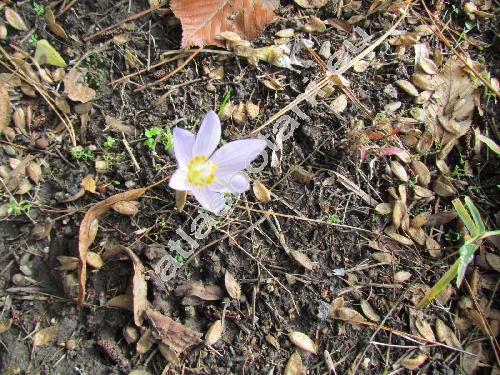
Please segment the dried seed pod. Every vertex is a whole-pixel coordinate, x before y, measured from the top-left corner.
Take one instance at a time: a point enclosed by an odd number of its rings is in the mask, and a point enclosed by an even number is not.
[[[132,326],[125,326],[122,331],[122,333],[124,337],[128,344],[131,344],[137,341],[139,337],[137,329]]]
[[[453,134],[460,134],[461,131],[459,123],[453,119],[449,118],[446,116],[440,115],[438,118],[439,124],[447,131]]]
[[[13,120],[14,123],[17,128],[20,129],[24,130],[26,127],[26,116],[25,112],[21,107],[17,107],[12,116]]]
[[[88,251],[87,254],[86,263],[90,266],[97,269],[101,268],[104,264],[102,257],[97,253],[90,251]]]
[[[424,90],[426,91],[422,91],[414,100],[416,104],[423,104],[429,101],[431,97],[433,92],[428,90]]]
[[[139,211],[139,202],[135,201],[122,201],[115,203],[112,207],[113,210],[123,215],[132,216],[138,213]]]
[[[258,200],[265,203],[270,201],[271,199],[271,194],[269,190],[258,180],[255,180],[253,184],[253,191],[255,195]]]
[[[384,252],[376,252],[371,254],[371,257],[377,261],[377,262],[391,264],[393,261],[393,257],[390,253]]]
[[[299,353],[298,352],[294,352],[290,357],[285,367],[284,374],[285,375],[301,375],[305,373],[305,369],[303,365],[302,360]]]
[[[182,212],[185,206],[188,192],[186,191],[182,191],[176,190],[175,193],[175,198],[176,206],[177,210]]]
[[[9,24],[10,25],[17,30],[22,31],[26,31],[29,29],[23,19],[16,11],[9,7],[5,7],[5,18],[6,20]]]
[[[390,162],[390,165],[392,173],[402,181],[404,182],[408,182],[408,176],[406,171],[403,165],[398,162],[394,160]]]
[[[234,110],[234,107],[231,101],[228,101],[224,106],[222,110],[219,114],[219,117],[221,121],[224,121],[230,118],[231,118],[232,114]]]
[[[379,322],[381,321],[381,317],[380,316],[371,305],[369,302],[364,299],[362,299],[360,305],[364,315],[370,320],[375,322]]]
[[[446,175],[451,173],[451,171],[450,169],[444,160],[440,159],[438,160],[436,160],[436,165],[438,169],[442,174]]]
[[[95,168],[97,173],[99,173],[103,174],[109,171],[108,168],[108,163],[104,160],[97,160],[95,163]]]
[[[419,65],[425,73],[432,75],[437,74],[438,74],[439,70],[435,63],[431,60],[428,58],[424,57],[420,57],[419,61]]]
[[[425,245],[427,250],[432,257],[439,257],[441,254],[441,247],[437,241],[436,241],[431,237],[427,237],[426,240]]]
[[[27,193],[31,190],[32,186],[28,179],[24,178],[19,182],[15,194],[22,195]]]
[[[289,334],[289,338],[292,343],[293,344],[299,348],[305,351],[309,352],[313,354],[317,354],[317,347],[315,343],[306,335],[303,333],[296,331],[293,332]]]
[[[410,223],[410,226],[415,228],[419,228],[425,225],[428,221],[430,217],[430,213],[428,212],[424,212],[420,213],[413,218]]]
[[[71,112],[71,109],[69,104],[66,99],[65,99],[61,97],[56,97],[55,101],[56,105],[63,113],[68,114]]]
[[[225,286],[228,293],[231,297],[232,298],[238,301],[241,299],[241,286],[233,275],[233,274],[228,271],[226,271],[225,276]]]
[[[415,196],[416,199],[429,198],[433,196],[433,192],[430,190],[426,188],[422,187],[418,185],[415,185],[413,188]]]
[[[416,97],[419,95],[418,91],[414,85],[410,82],[406,80],[397,80],[395,83],[404,91],[408,94],[412,96]]]
[[[21,85],[20,88],[23,94],[30,97],[35,98],[37,97],[36,91],[30,86],[26,85]]]
[[[53,81],[50,76],[45,69],[40,68],[39,70],[38,68],[38,74],[40,78],[41,81],[49,85],[53,85]]]
[[[401,235],[396,232],[396,228],[392,226],[390,226],[385,229],[386,234],[397,242],[404,245],[409,246],[410,246],[414,244],[412,240],[406,237]]]
[[[2,134],[11,142],[13,141],[16,135],[16,134],[15,130],[11,127],[7,127],[3,129]]]
[[[382,215],[386,215],[390,214],[393,210],[392,209],[392,205],[389,203],[380,203],[375,207],[375,211],[379,214]]]
[[[457,194],[457,190],[453,187],[449,178],[441,175],[436,180],[433,185],[433,191],[438,195],[444,197],[448,197],[453,196]]]
[[[244,125],[247,121],[247,116],[245,110],[245,104],[243,103],[239,103],[232,113],[232,117],[234,122],[239,125]]]
[[[396,201],[393,206],[392,216],[392,220],[394,225],[396,229],[400,228],[404,213],[403,210],[403,203],[399,201]]]
[[[38,184],[41,179],[42,173],[41,167],[38,163],[31,161],[28,165],[26,169],[28,175],[31,180],[36,184]]]
[[[427,359],[427,355],[423,354],[419,354],[414,358],[406,358],[399,361],[400,364],[405,368],[409,370],[414,370],[421,366]]]
[[[286,29],[279,30],[275,35],[281,38],[290,38],[294,36],[294,29],[290,28]]]
[[[433,144],[434,140],[432,134],[431,134],[427,132],[423,134],[422,134],[419,139],[416,146],[416,149],[418,153],[423,154],[427,153],[431,148]]]
[[[423,90],[432,90],[432,91],[436,89],[436,84],[434,80],[431,75],[420,73],[413,73],[411,77],[413,84],[417,86],[419,88]]]
[[[428,186],[431,180],[431,176],[429,170],[425,164],[418,160],[413,160],[412,163],[412,169],[417,178],[417,180],[420,184],[424,186]]]
[[[8,32],[7,28],[4,22],[0,20],[0,40],[5,40],[7,38]]]
[[[211,346],[215,344],[221,337],[223,332],[223,328],[222,321],[220,320],[216,320],[209,328],[206,333],[205,336],[205,344],[209,346]]]
[[[249,101],[245,103],[245,106],[246,112],[249,118],[253,120],[254,119],[256,119],[259,115],[260,110],[258,104],[253,104],[253,103]]]
[[[413,240],[418,244],[422,246],[425,245],[426,241],[426,237],[425,233],[422,228],[417,228],[411,227],[408,229],[408,233]]]

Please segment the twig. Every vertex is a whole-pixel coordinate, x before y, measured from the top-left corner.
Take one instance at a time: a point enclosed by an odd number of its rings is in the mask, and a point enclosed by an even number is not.
[[[122,141],[128,153],[137,172],[140,172],[141,169],[135,157],[125,136],[123,132],[122,133]]]
[[[88,35],[83,38],[84,41],[88,41],[98,36],[110,31],[119,26],[125,23],[141,17],[158,9],[161,7],[161,4],[158,5],[150,8],[130,16],[125,19],[118,22],[112,25],[92,34]]]
[[[155,63],[154,63],[148,67],[144,68],[112,81],[107,84],[110,86],[141,74],[145,72],[149,71],[152,69],[181,58],[181,56],[179,55],[167,59],[163,59]]]
[[[134,92],[141,92],[148,88],[149,87],[154,86],[169,79],[170,78],[175,74],[181,70],[196,56],[202,51],[202,47],[200,47],[184,61],[181,65],[165,76],[153,82],[147,84],[134,90]]]

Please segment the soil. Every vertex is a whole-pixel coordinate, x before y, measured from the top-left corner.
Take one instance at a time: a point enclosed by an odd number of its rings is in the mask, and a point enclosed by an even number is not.
[[[178,227],[191,234],[192,221],[203,210],[190,195],[182,212],[176,209],[174,192],[165,182],[149,190],[140,200],[140,212],[130,217],[111,211],[100,218],[97,237],[89,250],[102,255],[115,243],[130,247],[139,257],[146,269],[149,299],[152,308],[203,334],[216,319],[224,319],[223,337],[212,346],[196,345],[180,354],[178,364],[163,357],[157,345],[139,355],[136,342],[127,342],[123,332],[128,327],[140,335],[149,325],[136,328],[131,311],[105,306],[112,297],[130,293],[132,266],[126,259],[106,259],[100,269],[89,267],[85,305],[76,309],[77,270],[61,270],[60,256],[78,257],[78,229],[87,209],[115,193],[150,185],[170,175],[176,168],[175,156],[158,143],[153,151],[145,143],[144,131],[156,127],[167,130],[175,126],[196,130],[207,110],[218,109],[229,88],[231,103],[259,103],[259,116],[239,123],[234,118],[222,120],[224,141],[245,137],[306,90],[307,83],[325,74],[305,49],[300,56],[313,64],[292,71],[261,63],[256,67],[243,58],[216,48],[200,54],[167,81],[138,93],[134,90],[169,73],[179,65],[176,61],[112,86],[108,83],[162,58],[165,52],[180,49],[181,26],[170,13],[153,12],[84,42],[84,37],[150,6],[142,1],[77,1],[56,19],[70,36],[67,40],[55,37],[29,0],[15,3],[15,8],[29,26],[28,32],[19,32],[8,26],[8,38],[0,43],[13,55],[13,45],[33,54],[30,34],[49,41],[69,63],[67,69],[78,65],[85,75],[85,83],[96,91],[86,128],[73,101],[68,115],[75,127],[78,144],[93,154],[89,160],[74,157],[70,137],[41,95],[10,97],[14,107],[31,108],[33,121],[29,129],[1,142],[0,165],[8,166],[31,155],[42,167],[42,178],[27,194],[14,196],[29,203],[32,208],[23,213],[6,215],[0,222],[0,321],[12,321],[11,327],[0,335],[0,368],[3,374],[118,374],[140,369],[153,374],[176,374],[283,373],[293,351],[299,351],[305,371],[310,374],[385,373],[412,373],[400,364],[401,359],[425,353],[427,360],[413,371],[430,374],[457,374],[467,371],[471,358],[458,350],[401,337],[400,332],[422,337],[422,331],[415,329],[415,319],[424,319],[434,327],[438,318],[454,331],[464,349],[479,341],[483,348],[476,374],[499,373],[489,335],[469,316],[467,331],[457,326],[458,305],[469,292],[452,284],[444,303],[434,302],[420,313],[414,312],[421,290],[433,286],[455,260],[463,227],[457,219],[433,226],[442,254],[436,258],[420,245],[404,246],[385,237],[383,229],[391,224],[391,215],[380,215],[357,193],[340,182],[336,172],[352,182],[378,202],[389,202],[389,188],[400,185],[387,168],[393,157],[372,155],[361,161],[354,129],[362,123],[370,126],[361,109],[350,101],[341,115],[334,115],[324,104],[299,106],[309,119],[301,120],[292,137],[282,144],[280,170],[268,166],[250,177],[263,183],[273,193],[270,202],[259,202],[252,191],[242,194],[227,215],[216,218],[217,224],[167,285],[158,282],[153,267],[169,251],[168,242],[179,240]],[[469,167],[473,174],[456,176],[458,191],[454,197],[436,197],[413,204],[411,213],[430,212],[437,221],[453,209],[452,198],[470,195],[490,229],[498,228],[498,159],[484,147],[476,154],[472,129],[448,157],[448,167]],[[375,115],[390,101],[402,101],[398,114],[406,116],[414,104],[400,89],[392,99],[387,86],[399,79],[409,79],[414,68],[412,47],[401,58],[387,40],[374,50],[378,68],[346,73],[352,93]],[[499,255],[493,241],[484,242],[466,273],[481,307],[498,313],[498,274],[487,260],[487,254]],[[311,13],[324,20],[335,18],[334,5],[308,11],[289,1],[281,1],[277,18],[253,43],[256,47],[272,45],[277,30],[297,27]],[[499,73],[495,18],[480,18],[467,35],[485,46],[482,50],[470,46],[468,51],[474,60],[482,59],[493,77]],[[238,302],[227,295],[215,301],[177,295],[175,288],[193,280],[224,287],[225,273],[231,272],[241,286],[242,296]],[[367,300],[381,319],[370,324],[349,324],[333,317],[332,304],[342,298],[345,307],[366,314],[362,306]],[[488,102],[481,97],[482,116],[476,110],[472,126],[496,138],[496,97]],[[396,21],[397,14],[376,13],[357,23],[369,34],[379,37]],[[352,35],[329,25],[326,32],[299,35],[313,39],[315,52],[328,39],[334,52]],[[440,18],[461,33],[468,21],[462,8],[445,2]],[[288,334],[297,330],[309,336],[317,346],[317,356],[299,349],[291,343]],[[96,180],[97,190],[70,201],[81,189],[81,180],[89,174]],[[40,329],[55,326],[57,331],[48,343],[35,346],[33,338]],[[391,258],[390,263],[374,259],[370,241],[376,241]],[[314,264],[308,271],[289,255],[290,250],[299,251]],[[105,116],[117,118],[133,132],[127,135],[107,124]],[[341,14],[341,20],[367,14],[370,3],[364,0],[358,10]],[[274,92],[262,83],[271,76],[280,81],[285,89]],[[108,173],[96,172],[95,160],[105,160],[110,166]],[[412,276],[404,282],[396,282],[393,275],[406,270]],[[124,45],[113,42],[113,37],[126,33],[129,40]],[[53,83],[49,92],[63,94],[62,83]],[[4,185],[2,189],[4,208],[12,201]],[[35,224],[48,230],[45,236],[34,235]],[[498,332],[498,320],[490,316],[491,333]],[[405,20],[398,30],[413,30],[415,25]],[[426,38],[433,47],[440,44],[434,35]],[[424,160],[435,175],[434,158]],[[271,126],[262,132],[275,141]],[[121,140],[125,137],[138,166]],[[335,365],[329,371],[325,350]],[[215,70],[223,67],[223,77],[214,77]],[[111,136],[115,141],[111,148],[105,144]],[[285,216],[265,215],[269,210]],[[56,16],[63,9],[56,3]],[[447,57],[454,54],[442,47]],[[384,329],[377,328],[383,318]]]

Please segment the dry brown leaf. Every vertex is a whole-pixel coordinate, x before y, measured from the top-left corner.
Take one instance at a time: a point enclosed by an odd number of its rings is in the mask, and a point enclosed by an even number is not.
[[[343,320],[349,321],[352,324],[357,324],[357,322],[366,322],[366,319],[359,313],[355,310],[350,308],[344,307],[340,307],[337,311],[336,315]]]
[[[394,274],[394,281],[399,282],[404,282],[410,279],[412,275],[411,274],[410,272],[406,271],[400,271]]]
[[[463,355],[462,365],[463,363],[463,369],[467,375],[472,375],[475,371],[479,364],[480,358],[483,351],[481,342],[476,341],[465,348],[465,351],[476,355],[461,354]]]
[[[104,264],[104,263],[100,255],[97,253],[89,251],[88,253],[87,251],[87,264],[92,267],[97,269],[101,268]]]
[[[111,308],[119,308],[127,310],[133,312],[133,299],[131,295],[125,294],[127,295],[119,295],[112,298],[106,302],[105,306]]]
[[[27,165],[26,171],[30,179],[36,184],[41,181],[42,172],[41,168],[39,164],[35,162],[31,162]]]
[[[292,343],[293,344],[299,348],[305,351],[309,352],[313,354],[317,354],[317,346],[306,334],[296,331],[289,333],[289,338]]]
[[[141,326],[147,306],[147,284],[145,278],[145,269],[137,255],[129,248],[121,245],[114,245],[128,256],[132,262],[133,266],[132,291],[132,297],[134,318],[134,322],[137,326]]]
[[[436,317],[436,335],[439,342],[444,343],[452,347],[461,349],[462,347],[460,342],[455,334],[443,321]]]
[[[87,191],[95,194],[96,192],[96,182],[92,176],[90,175],[88,175],[82,179],[81,184],[85,191]]]
[[[237,280],[236,279],[233,274],[228,271],[226,271],[225,276],[225,286],[228,293],[232,298],[238,301],[240,300],[241,296],[241,287]]]
[[[134,126],[123,124],[123,123],[120,119],[107,115],[105,117],[105,121],[106,127],[110,129],[112,131],[118,133],[122,133],[122,132],[128,135],[134,136],[136,133],[136,129]]]
[[[375,322],[379,322],[381,321],[381,317],[380,316],[371,305],[369,302],[364,299],[362,299],[360,305],[364,315],[370,320]]]
[[[67,73],[64,79],[65,92],[71,100],[86,103],[94,99],[96,94],[95,90],[82,83],[78,83],[78,80],[83,76],[78,70],[74,68]]]
[[[296,250],[292,250],[291,252],[290,250],[290,255],[299,265],[303,267],[307,270],[313,270],[318,265],[315,263],[313,263],[307,255],[301,252]]]
[[[302,360],[299,353],[298,352],[294,352],[290,357],[285,367],[284,371],[284,375],[301,375],[305,374],[306,370],[303,365]]]
[[[45,16],[44,16],[46,23],[48,27],[55,35],[60,37],[61,38],[66,39],[67,35],[64,29],[56,20],[52,10],[48,7],[46,7],[45,12]]]
[[[197,297],[203,300],[211,301],[223,299],[224,295],[224,291],[218,286],[213,284],[204,284],[200,281],[191,281],[177,287],[174,292],[178,296],[192,296]]]
[[[10,103],[8,91],[6,86],[2,83],[0,83],[0,133],[9,125],[10,119]]]
[[[329,0],[294,0],[295,3],[300,6],[304,8],[320,8],[324,6],[325,6],[328,1]]]
[[[32,339],[34,347],[35,346],[44,346],[48,345],[54,341],[56,337],[58,327],[55,325],[40,330],[35,333]]]
[[[215,45],[223,47],[226,45],[219,37],[222,32],[231,31],[236,33],[245,40],[249,40],[254,38],[260,33],[263,28],[274,16],[274,10],[279,3],[275,0],[172,0],[170,4],[171,9],[177,18],[181,21],[183,32],[181,47],[185,48],[193,46]]]
[[[486,254],[486,260],[488,263],[495,271],[500,272],[500,256],[497,255],[489,252],[487,253]]]
[[[211,346],[215,344],[221,337],[223,332],[223,328],[222,321],[220,320],[216,320],[215,322],[211,324],[205,335],[205,340],[204,340],[206,345]]]
[[[415,321],[415,326],[420,334],[426,339],[430,341],[434,341],[435,343],[436,339],[434,333],[431,326],[426,320],[417,318]]]
[[[79,291],[77,303],[77,307],[81,307],[83,303],[85,295],[86,273],[86,260],[88,249],[95,237],[92,239],[92,226],[99,217],[111,209],[111,208],[115,203],[123,201],[128,201],[137,199],[146,192],[146,188],[139,188],[114,195],[96,204],[89,209],[85,215],[80,225],[79,234],[79,257],[80,261],[79,274]]]
[[[188,192],[186,191],[175,190],[175,203],[177,210],[181,211],[182,212],[185,206]]]
[[[425,244],[426,248],[431,256],[434,257],[439,257],[441,254],[441,248],[440,244],[431,237],[427,237]]]
[[[68,271],[77,270],[79,261],[77,257],[65,256],[58,256],[57,259],[61,265],[61,266],[58,267],[58,269]]]
[[[187,327],[158,312],[151,310],[146,310],[146,316],[150,321],[154,329],[154,333],[155,337],[175,353],[179,354],[189,347],[196,344],[200,343],[202,335],[201,333],[194,331]]]

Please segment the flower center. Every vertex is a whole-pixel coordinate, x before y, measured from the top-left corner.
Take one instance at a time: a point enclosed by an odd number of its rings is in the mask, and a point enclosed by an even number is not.
[[[196,155],[188,164],[187,171],[187,175],[188,181],[191,185],[202,187],[206,185],[210,185],[215,177],[215,173],[217,166],[212,162],[207,162],[207,159],[205,155]]]

